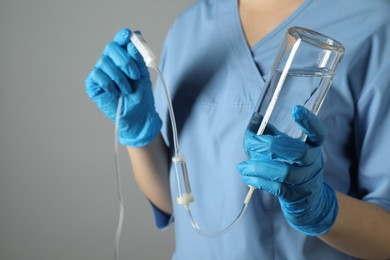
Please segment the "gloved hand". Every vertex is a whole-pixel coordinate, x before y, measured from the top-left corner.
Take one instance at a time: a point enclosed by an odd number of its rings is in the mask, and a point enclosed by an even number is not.
[[[308,137],[305,142],[290,137],[270,127],[272,135],[257,135],[249,130],[244,137],[244,147],[250,159],[239,164],[238,169],[241,175],[241,179],[247,184],[259,189],[269,192],[278,197],[283,214],[290,225],[299,231],[312,236],[317,236],[326,233],[333,225],[338,212],[338,206],[335,191],[323,182],[323,162],[321,148],[325,135],[326,130],[318,118],[305,108],[301,106],[295,106],[292,115],[294,120]]]
[[[123,94],[123,103],[122,110],[120,114],[119,131],[119,142],[123,145],[137,147],[146,146],[160,133],[162,122],[155,109],[150,77],[148,70],[140,54],[128,38],[132,32],[127,29],[123,29],[116,34],[113,42],[108,43],[105,47],[103,54],[97,62],[94,68],[85,80],[86,90],[88,95],[105,115],[115,123],[116,112],[120,95]]]

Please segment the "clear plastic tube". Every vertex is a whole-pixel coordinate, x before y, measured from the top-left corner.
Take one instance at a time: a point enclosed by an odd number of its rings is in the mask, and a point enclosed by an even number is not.
[[[255,189],[251,186],[248,192],[240,211],[233,221],[225,227],[213,233],[210,233],[203,230],[199,225],[191,212],[190,203],[194,201],[194,197],[192,196],[191,191],[188,175],[186,164],[184,156],[180,154],[180,150],[178,141],[178,137],[175,118],[170,94],[163,75],[156,63],[152,63],[151,67],[156,70],[161,81],[166,95],[168,106],[169,114],[171,122],[173,135],[173,139],[175,151],[174,157],[172,159],[174,166],[177,181],[179,196],[177,199],[178,204],[183,205],[190,220],[192,227],[201,235],[210,238],[218,237],[224,234],[233,228],[233,227],[242,217],[245,211]]]
[[[169,115],[170,116],[172,132],[173,132],[173,136],[174,150],[175,156],[178,156],[180,154],[179,151],[179,142],[178,138],[176,122],[173,109],[171,97],[169,90],[166,83],[163,75],[157,64],[153,61],[152,69],[153,67],[156,71],[163,85],[164,91],[167,99]]]
[[[130,36],[130,39],[142,56],[148,68],[155,69],[163,85],[164,91],[167,99],[169,115],[170,117],[173,136],[174,154],[172,161],[175,170],[179,195],[177,202],[181,205],[183,205],[190,219],[192,225],[198,233],[206,237],[216,237],[225,233],[233,227],[242,216],[246,209],[255,188],[250,189],[246,197],[241,210],[235,219],[228,225],[224,228],[214,233],[207,233],[202,230],[194,218],[190,210],[190,203],[194,201],[194,197],[192,195],[189,181],[187,168],[184,156],[180,152],[176,123],[171,98],[171,96],[163,75],[158,66],[155,60],[155,56],[140,34],[134,33]]]
[[[114,256],[115,260],[119,260],[120,258],[119,254],[120,240],[123,227],[124,217],[124,203],[122,194],[121,181],[121,177],[119,163],[119,150],[118,148],[119,130],[120,114],[122,109],[123,101],[123,95],[121,95],[118,101],[117,112],[116,110],[115,130],[114,151],[115,157],[116,177],[117,189],[117,193],[119,204],[119,218],[116,232],[115,237],[115,249]]]
[[[248,204],[243,204],[241,209],[239,213],[233,221],[225,227],[220,230],[215,232],[216,233],[208,233],[201,229],[200,227],[194,218],[191,212],[190,208],[186,208],[186,212],[190,220],[192,227],[201,235],[205,237],[212,238],[214,238],[222,235],[231,230],[234,226],[242,217],[246,209]]]

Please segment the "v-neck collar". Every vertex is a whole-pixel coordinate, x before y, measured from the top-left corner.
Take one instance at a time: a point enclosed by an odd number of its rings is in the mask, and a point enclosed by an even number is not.
[[[225,38],[225,42],[230,50],[231,55],[234,55],[234,62],[233,66],[235,71],[239,72],[242,81],[246,89],[250,89],[257,85],[261,88],[264,83],[264,79],[257,68],[250,49],[242,32],[241,24],[238,16],[237,4],[237,0],[230,0],[226,1],[221,0],[217,1],[217,19],[221,32],[221,36]]]
[[[286,28],[291,22],[295,18],[314,0],[306,0],[286,19],[273,30],[257,42],[252,48],[248,45],[242,26],[239,13],[238,4],[238,0],[229,0],[227,1],[217,1],[217,6],[218,18],[223,32],[227,37],[228,44],[232,49],[238,61],[238,70],[240,70],[244,84],[254,84],[258,85],[262,88],[265,82],[264,76],[257,67],[253,55],[253,51],[254,51],[262,46],[282,30]]]
[[[286,30],[288,25],[292,23],[290,22],[295,19],[313,0],[306,0],[300,5],[284,20],[271,31],[259,40],[251,47],[250,47],[246,41],[246,39],[242,25],[239,11],[238,2],[240,0],[233,0],[231,3],[235,5],[233,7],[236,13],[235,19],[236,21],[238,32],[245,41],[246,45],[252,50],[255,50],[259,48],[269,40],[271,39],[282,30]]]

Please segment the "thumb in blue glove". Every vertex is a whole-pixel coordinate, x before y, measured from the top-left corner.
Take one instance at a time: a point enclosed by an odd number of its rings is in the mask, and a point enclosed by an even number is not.
[[[116,111],[120,95],[123,95],[123,103],[122,110],[120,114],[119,131],[119,140],[121,144],[136,147],[144,146],[150,143],[159,133],[161,128],[162,122],[155,109],[151,82],[148,70],[140,54],[129,39],[132,32],[128,29],[123,29],[116,34],[114,41],[107,44],[102,55],[91,72],[85,80],[86,90],[89,97],[106,116],[114,122],[116,117]]]
[[[335,191],[323,182],[323,163],[321,145],[325,138],[326,129],[317,117],[305,108],[301,106],[295,106],[292,113],[293,118],[307,137],[305,142],[299,139],[292,138],[278,131],[273,130],[273,135],[257,135],[252,132],[247,132],[244,138],[244,147],[250,159],[239,164],[238,169],[241,175],[241,179],[247,184],[257,188],[271,193],[278,197],[283,214],[290,225],[299,231],[312,236],[317,236],[326,233],[334,224],[338,211],[338,206]]]

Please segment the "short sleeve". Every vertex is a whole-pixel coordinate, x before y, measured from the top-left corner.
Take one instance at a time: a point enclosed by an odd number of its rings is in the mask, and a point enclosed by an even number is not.
[[[153,211],[155,222],[156,227],[160,230],[165,230],[173,221],[173,216],[170,215],[164,212],[157,207],[152,203],[149,200],[149,202],[151,205]]]

